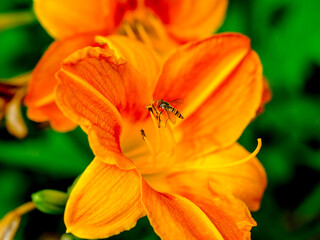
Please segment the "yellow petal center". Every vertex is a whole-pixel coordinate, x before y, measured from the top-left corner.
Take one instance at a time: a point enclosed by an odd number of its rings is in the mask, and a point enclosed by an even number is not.
[[[125,121],[121,138],[121,146],[123,154],[130,159],[135,162],[141,174],[152,174],[162,172],[170,169],[174,165],[176,156],[176,148],[177,146],[175,136],[169,122],[165,127],[158,128],[158,123],[154,116],[151,112],[149,118],[142,122],[136,123],[131,123]]]
[[[172,49],[178,45],[169,37],[165,27],[160,19],[150,11],[145,8],[138,8],[133,11],[128,11],[125,16],[122,22],[118,28],[116,33],[129,37],[130,39],[137,40],[142,42],[148,46],[156,50],[158,53],[163,54],[167,53],[169,49]]]

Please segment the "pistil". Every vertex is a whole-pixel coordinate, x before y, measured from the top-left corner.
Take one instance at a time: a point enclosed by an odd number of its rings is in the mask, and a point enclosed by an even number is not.
[[[212,168],[216,169],[219,168],[223,168],[230,167],[242,164],[250,160],[256,156],[260,150],[262,145],[262,142],[260,138],[257,139],[258,143],[258,144],[255,150],[248,156],[242,159],[238,160],[234,162],[224,164],[220,165],[213,166]]]
[[[210,169],[211,170],[215,169],[226,168],[235,166],[246,163],[247,162],[254,158],[257,155],[261,148],[262,144],[262,142],[260,138],[257,139],[258,143],[256,149],[248,156],[242,159],[232,162],[224,164],[210,165],[209,167],[207,164],[203,165],[197,165],[199,164],[194,165],[193,166],[191,162],[187,167],[187,169],[194,170],[206,170]],[[177,171],[186,170],[184,165],[183,167],[177,166],[173,169],[170,170],[172,171]],[[193,160],[195,163],[197,159],[201,159],[211,155],[209,153],[204,156],[199,156]]]

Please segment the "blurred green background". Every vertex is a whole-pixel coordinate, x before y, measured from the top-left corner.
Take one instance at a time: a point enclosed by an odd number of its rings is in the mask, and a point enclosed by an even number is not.
[[[252,45],[261,58],[264,68],[264,73],[269,81],[273,94],[273,99],[266,107],[265,112],[250,124],[239,141],[248,149],[253,149],[259,136],[263,139],[263,146],[258,156],[267,171],[268,185],[260,210],[252,215],[259,225],[252,230],[252,239],[320,240],[320,94],[320,19],[320,0],[230,0],[227,17],[219,32],[237,31],[248,35],[252,40]],[[0,125],[0,217],[25,202],[30,201],[30,194],[45,188],[50,188],[65,191],[77,175],[83,171],[93,157],[92,153],[88,146],[86,137],[79,129],[66,134],[60,134],[28,121],[29,135],[24,140],[18,140],[8,134],[2,121]],[[52,40],[36,21],[12,28],[2,29],[0,20],[0,78],[7,78],[32,70],[39,59]],[[58,239],[65,230],[61,216],[52,216],[35,211],[23,217],[16,239]],[[114,237],[111,239],[158,239],[149,225],[147,218],[142,218],[134,229]],[[17,12],[22,14],[31,8],[31,0],[0,0],[0,13]]]

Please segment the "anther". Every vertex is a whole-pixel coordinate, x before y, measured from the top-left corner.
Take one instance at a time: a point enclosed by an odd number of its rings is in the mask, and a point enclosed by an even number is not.
[[[142,129],[140,130],[142,138],[144,141],[146,137],[144,130]]]
[[[147,138],[145,133],[143,129],[140,130],[142,138],[146,143],[149,150],[154,157],[156,154],[156,153],[152,145],[148,139]]]

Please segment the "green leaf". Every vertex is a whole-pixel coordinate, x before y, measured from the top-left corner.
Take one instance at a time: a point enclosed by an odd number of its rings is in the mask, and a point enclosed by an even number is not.
[[[0,162],[6,165],[15,167],[19,166],[30,170],[61,177],[74,177],[83,172],[86,167],[94,157],[87,142],[87,136],[79,129],[68,133],[58,133],[52,130],[45,130],[39,131],[34,137],[31,133],[27,138],[20,141],[0,140],[0,149],[1,155]]]

